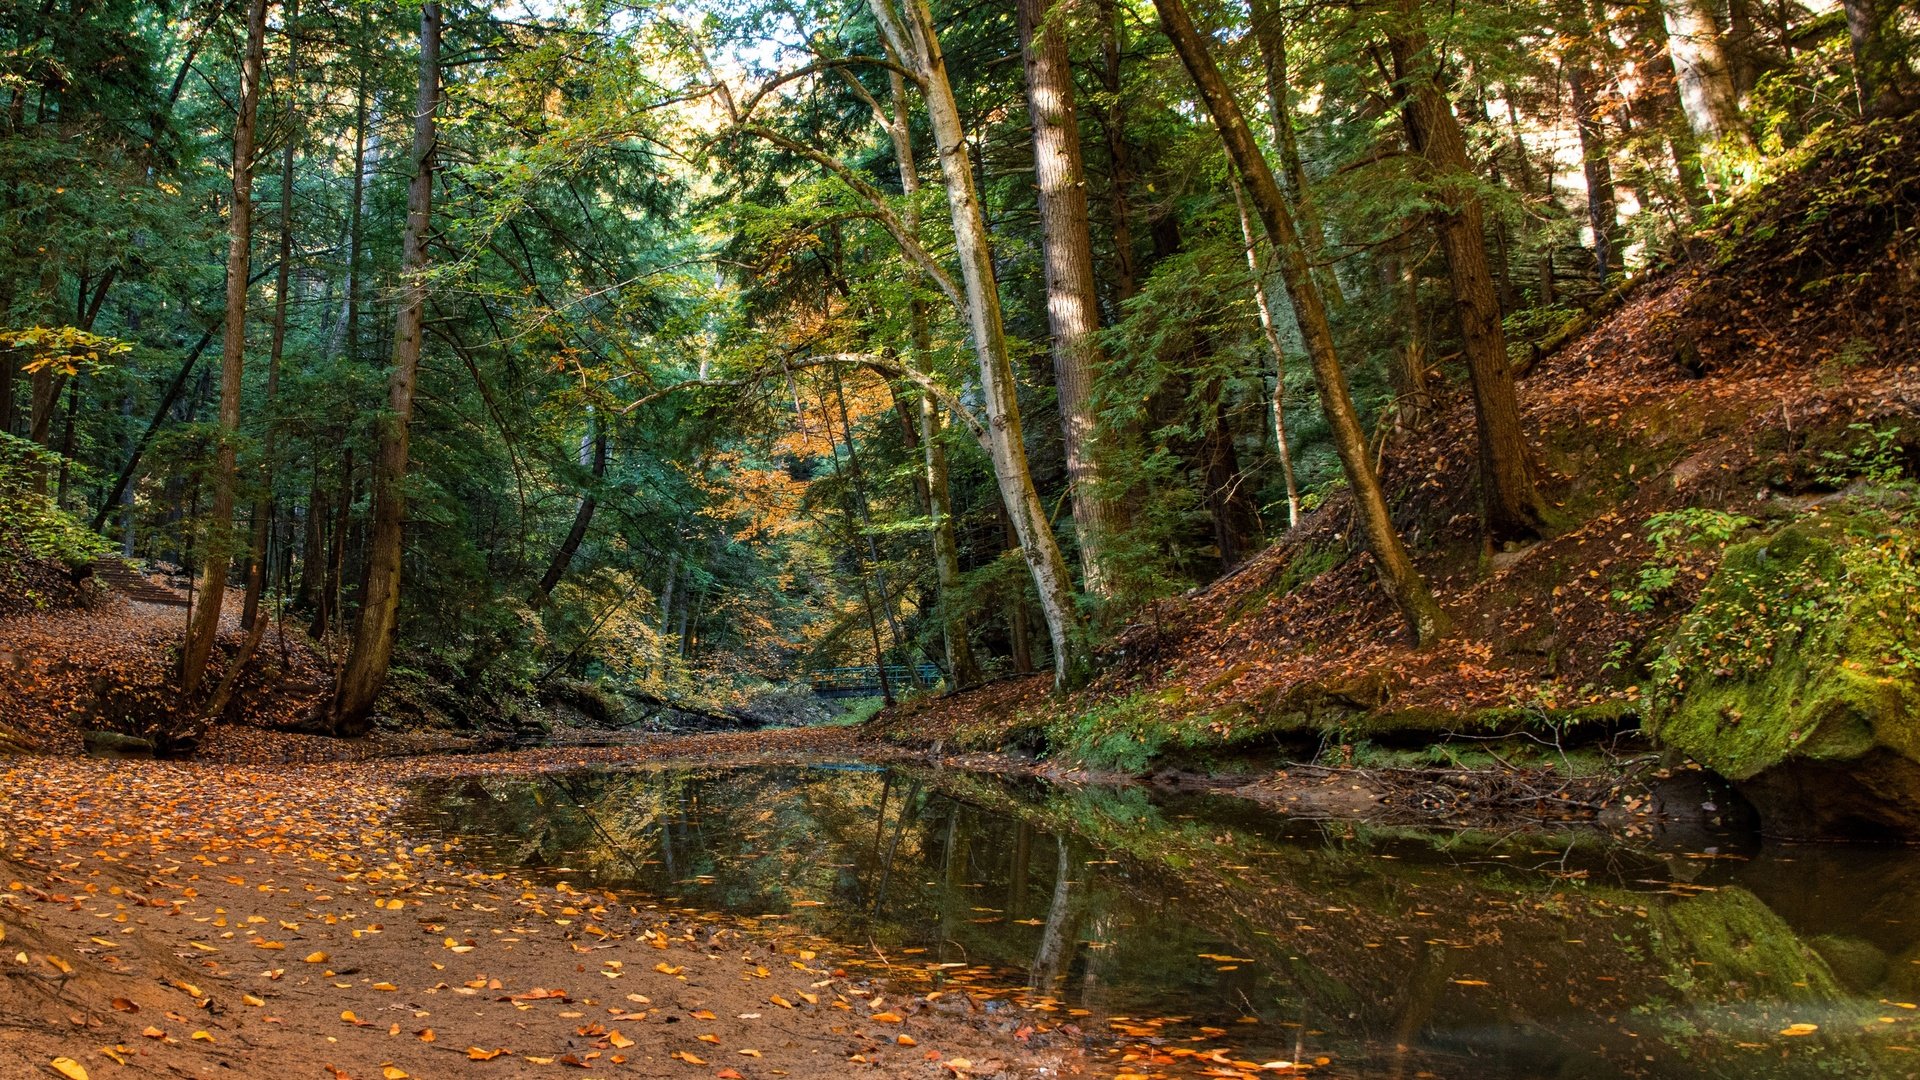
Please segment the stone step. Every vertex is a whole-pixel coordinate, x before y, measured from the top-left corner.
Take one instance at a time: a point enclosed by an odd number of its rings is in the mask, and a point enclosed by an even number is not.
[[[102,559],[93,565],[93,575],[119,593],[137,601],[184,607],[190,604],[188,593],[156,583],[125,562],[114,559]]]

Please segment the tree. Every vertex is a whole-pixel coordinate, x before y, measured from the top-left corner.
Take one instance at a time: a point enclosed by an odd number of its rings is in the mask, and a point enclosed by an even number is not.
[[[1902,40],[1900,28],[1900,3],[1896,0],[1844,0],[1853,64],[1854,81],[1862,116],[1872,118],[1898,116],[1920,106],[1920,86],[1911,63],[1908,43]]]
[[[214,495],[200,587],[194,598],[195,608],[182,656],[181,681],[183,693],[190,697],[198,690],[219,629],[234,539],[234,515],[237,480],[237,447],[245,358],[252,229],[252,186],[255,122],[263,74],[266,0],[252,0],[249,9],[244,61],[232,143],[232,184],[219,420],[221,435],[214,472]]]
[[[1445,616],[1413,562],[1391,517],[1384,494],[1367,453],[1365,437],[1347,387],[1322,300],[1283,195],[1236,102],[1180,0],[1154,0],[1162,27],[1170,38],[1214,122],[1227,151],[1242,178],[1276,252],[1297,324],[1311,363],[1321,402],[1380,578],[1401,611],[1417,645],[1426,646],[1445,631]]]
[[[939,599],[942,606],[941,633],[949,678],[956,688],[978,683],[981,674],[970,643],[967,623],[958,610],[961,577],[949,467],[943,433],[942,405],[930,391],[915,389],[917,435],[922,453],[926,498]],[[911,106],[906,80],[900,71],[888,71],[892,112],[874,109],[886,130],[896,159],[903,196],[903,214],[907,228],[917,237],[920,231],[918,200],[922,188],[912,139]],[[910,363],[925,377],[932,376],[932,344],[926,300],[916,292],[909,305]]]
[[[408,469],[410,429],[422,343],[423,316],[427,293],[428,237],[431,216],[436,139],[435,115],[440,105],[440,65],[441,11],[437,0],[427,0],[422,7],[419,35],[419,80],[410,157],[412,168],[403,241],[401,298],[396,320],[388,390],[388,413],[381,421],[377,455],[373,465],[374,512],[367,543],[364,596],[350,651],[331,702],[330,724],[338,735],[361,735],[369,729],[371,710],[386,678],[397,630],[406,510],[404,484]]]
[[[1419,0],[1403,0],[1387,37],[1408,143],[1425,164],[1424,176],[1439,206],[1433,220],[1446,260],[1474,398],[1483,526],[1490,541],[1537,539],[1544,526],[1544,506],[1535,485],[1508,357],[1500,307],[1485,246],[1485,215],[1458,118],[1438,81],[1437,62],[1420,21]]]
[[[868,0],[890,53],[913,73],[925,102],[945,183],[964,292],[963,305],[980,370],[981,388],[987,415],[986,436],[998,488],[1032,576],[1054,651],[1056,685],[1064,689],[1084,678],[1087,654],[1081,622],[1074,602],[1069,574],[1029,470],[995,270],[986,225],[974,181],[971,153],[930,12],[924,0],[905,0],[897,10],[890,0]]]
[[[1749,138],[1724,47],[1721,27],[1708,0],[1662,0],[1661,11],[1665,22],[1681,105],[1694,135],[1711,149],[1724,140],[1743,142]]]
[[[1271,422],[1285,485],[1289,528],[1299,526],[1301,504],[1286,431],[1285,412],[1285,356],[1269,301],[1266,285],[1267,271],[1258,249],[1238,177],[1229,172],[1229,181],[1232,189],[1252,284],[1252,291],[1263,336],[1275,364],[1275,385],[1270,400]]]
[[[1282,165],[1282,178],[1291,197],[1309,259],[1316,264],[1316,280],[1329,307],[1338,310],[1345,302],[1340,282],[1331,265],[1320,265],[1325,243],[1325,228],[1309,186],[1291,106],[1286,29],[1274,0],[1254,0],[1250,9],[1251,25],[1260,57],[1268,111]]]
[[[1565,42],[1562,58],[1580,150],[1587,195],[1587,218],[1593,234],[1596,274],[1602,282],[1620,268],[1621,241],[1610,145],[1604,122],[1605,113],[1598,99],[1598,92],[1605,87],[1596,84],[1596,59],[1605,60],[1603,50],[1595,44],[1596,31],[1583,9],[1585,0],[1573,0],[1563,5],[1562,37]]]
[[[286,0],[283,17],[287,53],[285,63],[286,101],[284,114],[286,127],[279,192],[278,250],[276,264],[275,299],[265,400],[269,417],[261,459],[260,492],[253,506],[246,591],[241,626],[251,628],[259,614],[259,606],[266,591],[270,532],[275,511],[272,491],[278,432],[271,415],[278,392],[281,368],[287,337],[293,255],[293,209],[298,121],[297,98],[299,74],[298,0]]]
[[[1124,513],[1103,479],[1093,444],[1098,425],[1092,402],[1092,382],[1107,361],[1098,340],[1099,321],[1085,176],[1064,21],[1052,0],[1019,0],[1016,13],[1026,72],[1026,94],[1032,131],[1052,354],[1074,515],[1086,591],[1100,596],[1109,593],[1111,576],[1105,565],[1106,543],[1124,524]]]

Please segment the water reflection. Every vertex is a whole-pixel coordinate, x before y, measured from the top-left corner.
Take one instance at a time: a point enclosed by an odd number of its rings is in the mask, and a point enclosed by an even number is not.
[[[462,838],[471,857],[644,892],[683,906],[782,916],[937,982],[1019,989],[1056,1021],[1091,1015],[1126,1035],[1170,1047],[1195,1036],[1227,1042],[1258,1060],[1328,1057],[1331,1074],[1475,1076],[1908,1076],[1920,1071],[1920,948],[1914,907],[1920,858],[1904,850],[1809,847],[1753,852],[1668,852],[1620,845],[1595,834],[1430,834],[1290,820],[1231,801],[1153,798],[1141,790],[1039,786],[947,772],[792,766],[576,773],[536,779],[468,778],[423,787],[412,811],[417,830]]]

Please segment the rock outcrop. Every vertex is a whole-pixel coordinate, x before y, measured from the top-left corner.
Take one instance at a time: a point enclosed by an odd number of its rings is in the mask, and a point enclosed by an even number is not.
[[[1662,662],[1671,696],[1668,707],[1657,711],[1653,731],[1660,741],[1728,778],[1757,807],[1768,833],[1798,837],[1857,835],[1908,838],[1920,835],[1920,575],[1914,532],[1896,515],[1868,512],[1811,517],[1730,549],[1701,598],[1668,640]]]

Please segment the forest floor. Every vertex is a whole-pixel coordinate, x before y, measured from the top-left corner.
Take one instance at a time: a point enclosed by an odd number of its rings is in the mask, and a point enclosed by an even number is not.
[[[547,746],[504,753],[483,736],[446,730],[410,731],[379,729],[364,739],[345,740],[295,731],[311,710],[323,660],[297,631],[283,647],[271,632],[259,653],[279,669],[248,675],[236,707],[245,720],[211,725],[193,757],[197,764],[257,768],[382,762],[401,776],[479,775],[642,763],[665,759],[773,763],[794,760],[915,761],[1001,775],[1027,775],[1054,781],[1124,784],[1146,779],[1159,788],[1235,795],[1296,815],[1348,818],[1378,823],[1523,826],[1605,817],[1611,826],[1638,828],[1640,812],[1653,805],[1642,782],[1628,770],[1600,771],[1569,778],[1541,768],[1510,768],[1489,762],[1478,768],[1331,768],[1301,765],[1258,773],[1160,766],[1149,776],[1066,758],[1039,758],[1014,750],[969,748],[956,739],[901,739],[893,726],[783,728],[686,736],[555,724]],[[0,617],[0,746],[64,756],[79,754],[88,725],[112,724],[98,715],[109,701],[124,709],[172,700],[168,658],[181,633],[181,609],[105,597],[81,608]],[[961,715],[995,714],[1051,705],[1046,676],[1002,680],[963,694],[934,700],[931,707]],[[232,645],[242,636],[231,616],[221,638]],[[296,680],[285,695],[271,692],[283,677]]]
[[[81,752],[86,732],[99,729],[142,738],[182,724],[178,716],[177,653],[186,628],[186,608],[133,600],[112,591],[87,589],[82,603],[45,610],[0,613],[0,716],[5,728],[0,744],[58,754]],[[285,727],[307,717],[332,683],[327,659],[303,634],[274,620],[236,684],[229,718],[249,723]],[[239,626],[239,597],[230,595],[206,678],[209,687],[223,679],[227,659],[237,654],[245,636]],[[213,726],[214,742],[225,728]]]
[[[642,898],[471,868],[442,845],[414,841],[393,823],[406,780],[431,774],[523,771],[582,761],[580,751],[429,759],[256,770],[228,765],[45,757],[17,758],[0,775],[0,827],[5,827],[0,960],[0,1074],[57,1075],[59,1057],[99,1075],[347,1077],[526,1076],[565,1066],[641,1077],[1086,1076],[1100,1057],[1074,1027],[1037,1012],[983,1006],[967,994],[899,994],[863,972],[850,977],[832,945],[783,931],[777,918],[746,920],[661,907]],[[744,739],[694,740],[675,750],[726,753]],[[817,745],[845,735],[816,733]]]

